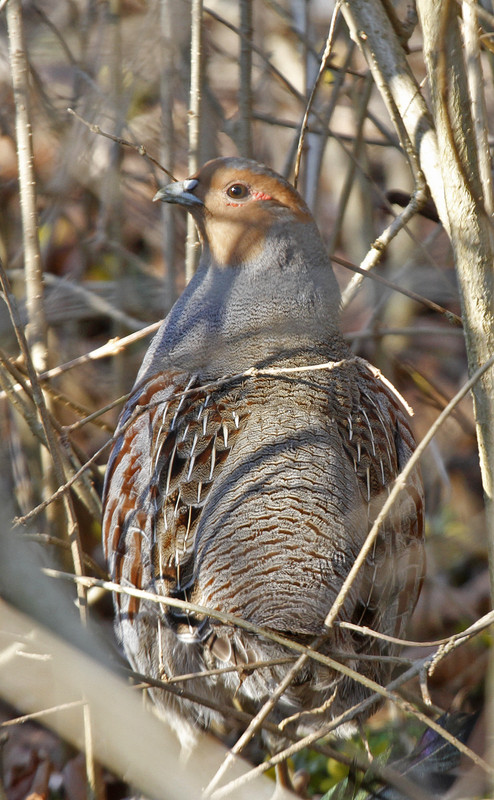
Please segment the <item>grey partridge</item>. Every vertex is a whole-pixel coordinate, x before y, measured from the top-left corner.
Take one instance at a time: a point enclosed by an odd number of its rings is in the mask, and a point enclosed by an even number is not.
[[[106,475],[103,528],[105,552],[114,582],[232,614],[307,645],[325,632],[324,621],[394,481],[415,449],[408,408],[392,386],[372,365],[351,353],[339,329],[339,289],[315,222],[301,197],[285,179],[259,163],[239,158],[221,158],[208,162],[195,176],[162,189],[156,198],[186,207],[196,222],[203,249],[198,270],[153,339],[120,420]],[[191,690],[199,697],[230,708],[234,702],[252,713],[266,700],[286,672],[289,649],[263,637],[209,617],[119,594],[115,595],[116,627],[131,665],[155,679],[275,659],[280,663],[248,670],[225,670],[193,681]],[[418,597],[423,574],[423,491],[419,472],[415,471],[383,524],[377,540],[346,599],[338,618],[400,638]],[[274,722],[299,714],[300,730],[316,729],[368,695],[362,684],[309,659],[271,714]],[[397,653],[397,645],[335,625],[323,639],[319,649],[384,685],[391,674],[387,656]],[[183,738],[195,727],[208,728],[219,721],[220,712],[154,689],[153,697]]]

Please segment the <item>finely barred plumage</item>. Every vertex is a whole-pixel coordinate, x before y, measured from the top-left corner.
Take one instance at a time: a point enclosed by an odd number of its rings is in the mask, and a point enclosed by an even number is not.
[[[283,179],[260,165],[240,159],[219,159],[206,165],[195,178],[162,191],[162,199],[187,205],[197,221],[204,252],[198,272],[153,341],[121,419],[107,473],[103,533],[110,572],[114,581],[234,614],[307,645],[324,630],[324,620],[392,484],[415,447],[408,412],[401,398],[375,368],[350,353],[339,334],[337,286],[317,230],[302,200]],[[117,626],[129,660],[141,673],[162,677],[286,656],[290,651],[262,638],[200,616],[118,595],[116,599]],[[401,637],[419,592],[423,573],[423,497],[419,473],[415,472],[383,525],[370,557],[351,589],[339,618]],[[362,686],[310,660],[281,700],[273,717],[280,720],[304,710],[300,726],[313,729],[367,696]],[[196,695],[230,705],[234,699],[253,712],[268,697],[288,667],[284,664],[241,674],[234,672],[193,682]],[[327,654],[348,653],[345,663],[384,684],[391,674],[385,660],[359,661],[359,654],[395,654],[397,647],[336,627],[320,649]],[[219,714],[156,691],[154,697],[180,728],[179,716],[207,728]],[[325,362],[325,369],[306,369]]]

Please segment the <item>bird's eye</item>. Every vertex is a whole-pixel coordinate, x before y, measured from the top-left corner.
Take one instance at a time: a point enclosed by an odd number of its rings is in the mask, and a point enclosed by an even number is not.
[[[238,199],[242,199],[248,196],[249,191],[246,185],[239,183],[235,183],[228,188],[226,194],[231,198]]]

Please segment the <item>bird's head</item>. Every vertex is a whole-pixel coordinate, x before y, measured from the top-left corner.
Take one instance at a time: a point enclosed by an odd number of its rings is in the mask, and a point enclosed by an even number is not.
[[[172,183],[157,192],[154,199],[185,206],[192,215],[197,225],[203,246],[208,249],[214,262],[219,266],[236,265],[256,260],[265,247],[266,241],[273,232],[282,233],[285,226],[306,226],[308,230],[314,229],[315,225],[309,210],[297,191],[282,177],[263,165],[247,159],[231,157],[218,158],[208,162],[194,175],[184,181]]]
[[[244,158],[218,158],[205,164],[198,172],[182,182],[172,183],[159,191],[154,199],[183,206],[192,214],[199,231],[203,248],[199,268],[166,320],[160,340],[163,344],[159,354],[175,365],[179,363],[206,365],[205,375],[239,372],[251,365],[294,360],[296,354],[304,363],[343,352],[339,323],[339,289],[323,242],[309,209],[298,193],[284,178],[265,166]]]

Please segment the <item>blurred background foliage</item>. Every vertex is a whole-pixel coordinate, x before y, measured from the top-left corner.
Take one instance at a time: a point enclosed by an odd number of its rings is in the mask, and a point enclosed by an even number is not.
[[[181,0],[28,0],[22,3],[32,132],[48,370],[84,356],[116,337],[125,337],[164,317],[185,284],[185,214],[150,202],[159,185],[169,180],[156,164],[157,160],[179,180],[190,172],[191,12],[202,4]],[[301,121],[318,70],[335,4],[327,0],[208,0],[200,15],[201,48],[198,71],[201,88],[197,161],[235,153],[250,156],[292,178]],[[298,188],[310,204],[331,254],[359,265],[371,245],[400,210],[388,192],[410,194],[414,189],[409,164],[366,65],[339,16],[331,55],[316,95],[303,150]],[[427,577],[408,637],[428,642],[461,631],[490,610],[486,539],[482,493],[471,399],[465,398],[440,431],[422,460],[427,502]],[[414,427],[419,440],[468,376],[462,330],[431,308],[367,278],[343,314],[343,327],[356,352],[379,366],[415,408]],[[85,359],[44,384],[51,419],[66,457],[67,478],[108,442],[122,404],[113,402],[129,391],[150,337],[148,333],[102,358]],[[26,515],[59,487],[10,385],[24,370],[8,308],[0,302],[1,394],[0,476],[3,494],[11,499],[16,517]],[[439,223],[416,215],[385,250],[375,272],[457,314],[461,314],[449,240]],[[0,251],[23,324],[32,323],[27,305],[9,38],[4,2],[0,18]],[[42,727],[10,725],[3,753],[4,794],[11,800],[29,795],[40,764],[49,763],[51,776],[40,796],[83,797],[86,784],[78,756]],[[491,637],[484,633],[443,659],[428,682],[433,711],[481,710]],[[89,574],[104,574],[98,505],[108,448],[89,466],[87,488],[73,491],[77,529]],[[370,721],[368,737],[375,755],[397,745],[402,755],[413,748],[421,727],[388,704]],[[73,570],[64,519],[59,501],[34,514],[29,531],[40,536],[46,561]],[[321,754],[296,757],[293,768],[310,773],[309,793],[319,797],[346,774],[345,768]],[[407,43],[409,64],[424,94],[428,94],[420,28],[415,27]],[[487,46],[482,53],[488,121],[493,124],[492,56]],[[111,610],[108,598],[98,596],[89,613],[111,632]],[[335,271],[343,289],[354,274],[335,260]],[[108,798],[127,791],[116,777],[105,784]],[[16,719],[16,710],[6,705],[0,709],[3,723]],[[405,20],[409,4],[397,2],[393,10],[399,20]],[[410,660],[428,651],[411,645],[404,653]],[[489,44],[490,23],[481,17],[483,42]],[[348,754],[361,743],[340,744]],[[406,691],[420,698],[418,682]],[[94,418],[89,416],[111,404],[112,408]]]

